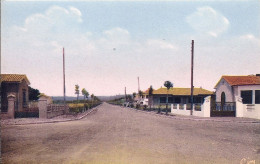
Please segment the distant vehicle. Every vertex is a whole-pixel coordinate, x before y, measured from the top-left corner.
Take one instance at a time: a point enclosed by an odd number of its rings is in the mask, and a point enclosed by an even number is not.
[[[148,99],[146,98],[144,98],[140,100],[139,103],[141,105],[148,105]]]

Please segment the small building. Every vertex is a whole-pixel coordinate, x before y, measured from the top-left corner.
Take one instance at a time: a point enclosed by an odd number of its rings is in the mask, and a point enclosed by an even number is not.
[[[30,84],[30,83],[26,75],[20,74],[1,74],[0,81],[1,79],[1,111],[3,112],[7,112],[8,108],[8,104],[7,97],[10,93],[11,94],[15,96],[15,111],[22,111],[27,108],[28,103],[29,99],[29,91],[28,87]]]
[[[259,75],[239,76],[222,76],[214,88],[216,89],[216,102],[219,103],[223,104],[236,101],[236,97],[241,97],[243,102],[243,104],[260,104],[260,75],[258,74]]]
[[[215,109],[216,107],[215,113],[220,112],[223,114],[227,111],[228,112],[233,112],[232,116],[240,117],[244,117],[260,119],[260,74],[255,74],[257,75],[239,76],[222,76],[218,82],[215,87],[216,91],[216,98]]]
[[[162,87],[156,90],[153,90],[152,99],[152,104],[157,105],[166,103],[167,92],[168,92],[168,99],[168,103],[175,104],[187,104],[191,103],[191,88],[176,88],[174,87],[169,89],[169,91],[164,87]],[[207,90],[202,88],[194,88],[193,93],[193,102],[196,103],[203,103],[205,97],[213,95],[213,92]],[[144,92],[145,98],[148,98],[148,90]]]

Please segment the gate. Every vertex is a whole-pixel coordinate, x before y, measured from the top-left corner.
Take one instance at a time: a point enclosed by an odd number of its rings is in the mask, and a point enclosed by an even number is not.
[[[23,104],[23,110],[21,111],[15,110],[15,118],[30,118],[32,117],[39,118],[39,113],[38,102],[30,102],[26,104]],[[17,103],[16,103],[15,102],[16,110],[18,105]]]
[[[224,103],[218,103],[214,102],[216,103],[212,103],[210,116],[213,117],[235,117],[236,115],[236,103],[234,102],[227,102],[223,104]]]

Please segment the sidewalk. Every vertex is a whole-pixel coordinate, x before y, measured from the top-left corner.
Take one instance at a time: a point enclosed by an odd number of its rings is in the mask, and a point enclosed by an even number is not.
[[[62,122],[66,122],[70,121],[79,120],[85,117],[89,114],[93,112],[98,110],[98,106],[96,107],[79,114],[75,115],[63,115],[59,116],[49,119],[31,118],[26,118],[8,119],[1,119],[1,125],[18,125],[35,124],[51,123]]]
[[[158,113],[154,111],[150,111],[138,110],[133,108],[127,107],[122,107],[124,108],[133,109],[131,110],[136,110],[137,112],[141,112],[149,114],[155,115],[172,119],[186,120],[199,121],[205,121],[222,122],[227,122],[244,123],[259,123],[260,125],[260,120],[256,119],[249,118],[233,117],[201,117],[193,116],[179,115],[173,114],[169,112],[168,115],[165,115],[165,112],[161,112],[159,115]]]

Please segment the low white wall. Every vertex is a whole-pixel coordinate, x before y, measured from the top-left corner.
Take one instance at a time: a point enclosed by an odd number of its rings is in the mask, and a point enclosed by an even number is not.
[[[177,104],[177,109],[173,109],[173,104],[171,104],[171,113],[175,114],[184,115],[190,115],[190,110],[186,110],[186,104],[184,104],[184,109],[180,109],[180,104]]]
[[[242,98],[240,97],[236,97],[236,117],[244,117],[249,118],[260,119],[260,104],[243,104],[242,102]]]
[[[249,104],[245,104],[243,105],[244,113],[243,111],[244,116],[243,117],[258,119],[260,119],[260,104],[252,104],[254,105]]]
[[[195,110],[195,105],[193,106],[193,116],[204,117],[210,117],[210,102],[211,96],[207,96],[209,97],[204,98],[204,102],[201,106],[201,111],[195,111],[194,108]],[[186,104],[184,104],[184,109],[180,109],[180,104],[177,104],[177,109],[174,109],[174,107],[172,103],[171,105],[171,113],[175,114],[184,115],[190,115],[190,110],[187,110],[186,108]]]

